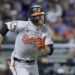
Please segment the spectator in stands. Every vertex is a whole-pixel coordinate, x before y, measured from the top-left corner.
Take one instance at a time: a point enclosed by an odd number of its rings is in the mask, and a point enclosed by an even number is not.
[[[63,38],[66,40],[67,40],[68,43],[73,36],[74,34],[73,26],[72,28],[72,22],[68,22],[67,25],[68,30],[63,34]]]
[[[25,12],[23,11],[19,11],[17,15],[17,19],[20,20],[27,20],[27,16]]]
[[[54,27],[52,30],[53,38],[53,40],[63,40],[63,37],[59,34],[59,30],[58,27]]]
[[[63,22],[62,18],[60,17],[59,17],[55,24],[54,23],[52,30],[53,28],[53,36],[54,40],[63,40],[63,39],[62,35],[67,31],[67,27]]]
[[[2,15],[2,20],[5,21],[9,21],[11,19],[10,15],[11,9],[11,5],[6,3],[7,4],[2,5],[1,9]]]
[[[60,0],[59,3],[63,10],[62,15],[63,20],[65,20],[65,15],[68,10],[70,10],[70,6],[68,2],[65,0]]]
[[[20,2],[16,1],[14,2],[13,3],[13,9],[17,11],[17,12],[22,11],[23,11],[22,8],[22,6]]]
[[[67,23],[68,22],[72,22],[72,17],[73,19],[74,13],[71,11],[67,11],[65,17],[65,22]]]
[[[27,15],[26,18],[27,16],[27,20],[29,15],[28,14],[30,8],[32,4],[31,5],[31,0],[22,0],[22,4],[21,2],[22,6],[22,8],[26,14]]]
[[[27,14],[31,5],[31,0],[22,0],[22,8]]]
[[[13,2],[13,9],[16,10],[17,14],[15,15],[17,15],[17,19],[20,20],[26,20],[27,17],[25,12],[24,11],[23,9],[22,11],[22,7],[21,3],[16,1],[17,2]]]
[[[17,16],[18,12],[15,10],[11,10],[10,15],[12,20],[17,20]]]
[[[59,17],[55,24],[54,23],[53,28],[57,27],[59,31],[57,32],[62,36],[64,33],[65,32],[67,31],[67,26],[63,23],[63,19],[60,17]]]
[[[56,6],[53,4],[51,4],[51,7],[49,11],[47,12],[46,17],[47,21],[48,21],[52,24],[56,22],[59,16],[60,17],[62,14],[62,10],[60,5],[56,5]]]

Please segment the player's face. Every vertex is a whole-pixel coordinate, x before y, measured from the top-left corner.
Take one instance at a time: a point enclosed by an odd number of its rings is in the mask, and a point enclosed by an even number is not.
[[[44,15],[38,15],[40,16],[36,16],[36,17],[39,21],[37,25],[42,25],[44,22]]]

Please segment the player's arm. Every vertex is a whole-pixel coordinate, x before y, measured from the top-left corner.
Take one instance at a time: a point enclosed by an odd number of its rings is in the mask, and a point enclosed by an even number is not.
[[[46,45],[43,49],[47,55],[52,55],[54,51],[53,44],[48,44],[50,45]]]
[[[53,54],[54,50],[52,37],[52,33],[50,29],[51,28],[48,28],[47,35],[46,36],[44,45],[45,45],[43,49],[46,53],[46,54],[51,55]]]
[[[45,39],[45,43],[43,39],[39,38],[36,39],[39,41],[35,42],[38,44],[38,49],[43,51],[44,52],[46,53],[44,54],[51,55],[52,55],[54,50],[53,45],[53,44],[52,40],[48,37]]]
[[[1,30],[0,31],[0,43],[1,43],[4,37],[9,30],[8,29],[7,25],[5,24],[3,24],[3,26]]]
[[[52,37],[52,36],[50,31],[45,40],[45,41],[43,50],[47,53],[45,54],[52,55],[54,51],[54,50]]]
[[[0,43],[1,43],[4,37],[8,31],[19,32],[23,30],[26,26],[28,23],[29,22],[21,21],[14,21],[10,22],[6,22],[5,25],[4,23],[2,29],[0,31]]]
[[[39,42],[37,43],[39,44],[38,47],[40,51],[42,49],[46,54],[51,55],[52,55],[54,50],[53,45],[52,34],[50,30],[50,28],[46,34],[46,38],[45,36],[44,40],[42,39],[39,40],[39,38],[38,38]]]
[[[1,30],[0,31],[0,43],[1,43],[4,37],[7,33],[9,31],[15,31],[17,25],[17,21],[11,21],[13,22],[8,22],[4,23]]]

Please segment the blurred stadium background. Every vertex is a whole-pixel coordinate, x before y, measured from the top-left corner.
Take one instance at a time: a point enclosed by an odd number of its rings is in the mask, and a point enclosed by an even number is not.
[[[40,75],[75,75],[75,0],[0,0],[0,30],[2,27],[4,22],[15,20],[27,20],[28,16],[29,6],[30,8],[31,4],[36,3],[43,6],[43,8],[46,13],[45,17],[45,21],[46,25],[48,25],[51,29],[53,34],[54,48],[55,50],[53,55],[51,56],[43,56],[38,58],[38,64]],[[9,75],[7,69],[8,71],[8,67],[11,53],[13,51],[15,39],[16,38],[16,34],[13,32],[8,32],[3,41],[1,45],[2,45],[2,51],[0,53],[0,75]]]

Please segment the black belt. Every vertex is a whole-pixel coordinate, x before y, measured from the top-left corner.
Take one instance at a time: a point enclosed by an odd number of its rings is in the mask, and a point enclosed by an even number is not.
[[[24,61],[27,63],[32,63],[36,61],[34,60],[22,60],[15,57],[14,56],[14,60],[19,62]]]

